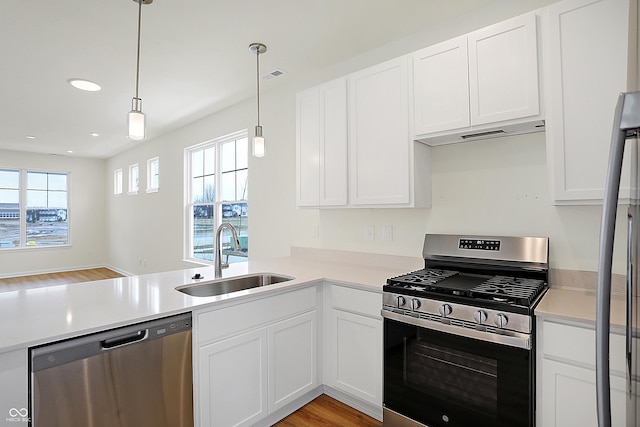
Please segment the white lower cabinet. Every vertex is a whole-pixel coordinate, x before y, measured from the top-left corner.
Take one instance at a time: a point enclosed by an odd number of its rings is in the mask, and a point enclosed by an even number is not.
[[[200,426],[234,426],[249,425],[267,415],[267,333],[265,327],[260,329],[218,342],[204,346],[199,349],[199,358],[198,369],[200,384],[199,388],[200,412]]]
[[[544,360],[542,364],[543,380],[542,406],[543,410],[542,415],[538,420],[537,425],[547,427],[570,427],[574,426],[587,427],[597,427],[595,370],[567,363],[550,360]],[[617,376],[611,376],[611,394],[612,426],[625,427],[625,379]]]
[[[278,409],[314,388],[317,384],[316,365],[317,344],[316,323],[316,315],[315,310],[278,323],[266,328],[269,357],[268,372],[268,407],[270,413]]]
[[[595,333],[594,326],[537,318],[537,399],[536,422],[537,427],[597,427],[595,359]],[[613,332],[610,337],[610,378],[612,421],[612,427],[625,427],[626,383],[625,375],[624,336]]]
[[[194,312],[194,343],[197,347],[194,374],[195,406],[197,425],[202,427],[217,426],[245,426],[254,425],[280,408],[312,391],[318,386],[317,363],[317,352],[316,287],[312,286],[278,295],[215,309],[206,309]]]
[[[368,404],[377,409],[372,415],[377,417],[381,415],[382,399],[382,380],[383,324],[380,312],[382,305],[382,297],[380,293],[330,284],[327,288],[326,310],[328,326],[325,335],[325,383],[335,389]]]

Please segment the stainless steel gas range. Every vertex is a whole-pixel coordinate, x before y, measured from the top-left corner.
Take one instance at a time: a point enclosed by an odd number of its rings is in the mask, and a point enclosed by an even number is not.
[[[426,234],[423,251],[425,269],[388,279],[383,289],[384,347],[384,372],[383,423],[385,427],[428,426],[432,427],[469,426],[534,426],[535,410],[535,341],[533,310],[548,288],[548,239],[537,237],[511,237]]]

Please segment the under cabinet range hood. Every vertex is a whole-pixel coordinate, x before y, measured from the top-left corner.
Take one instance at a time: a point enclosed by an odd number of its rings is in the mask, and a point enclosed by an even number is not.
[[[423,136],[417,135],[416,140],[430,146],[436,146],[448,144],[482,140],[515,135],[545,131],[545,120],[536,120],[529,122],[523,122],[496,127],[479,127],[476,129],[465,128],[456,133],[451,131],[440,133],[431,134]]]

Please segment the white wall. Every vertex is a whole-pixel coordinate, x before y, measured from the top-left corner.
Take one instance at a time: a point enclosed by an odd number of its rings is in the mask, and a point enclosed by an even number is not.
[[[302,89],[548,4],[550,0],[506,1],[426,30],[414,37],[386,45],[305,77],[297,81],[264,83],[261,110],[268,155],[261,159],[250,159],[249,191],[250,213],[250,257],[257,258],[288,255],[291,245],[420,257],[424,232],[452,232],[505,235],[535,235],[551,237],[551,267],[594,271],[596,267],[600,207],[555,207],[548,200],[544,133],[433,148],[433,207],[429,209],[345,209],[331,210],[299,209],[295,208],[295,93]],[[255,100],[250,99],[158,139],[139,144],[107,161],[107,177],[117,168],[127,169],[130,163],[139,162],[141,177],[145,176],[146,158],[160,156],[161,184],[160,193],[117,197],[107,196],[108,264],[133,273],[169,270],[182,267],[183,235],[183,151],[185,147],[243,129],[253,130],[255,118]],[[381,240],[382,225],[393,226],[393,241]],[[365,241],[365,227],[368,223],[376,227],[376,240]],[[312,226],[319,225],[320,237],[312,238]],[[618,273],[622,263],[617,260],[615,267]],[[111,180],[106,179],[108,193]]]
[[[71,245],[60,247],[46,247],[11,249],[3,249],[0,253],[0,277],[78,268],[104,265],[106,258],[106,251],[104,225],[106,221],[104,197],[103,193],[105,172],[103,160],[75,158],[71,156],[46,155],[0,150],[0,168],[20,168],[33,170],[70,173],[69,188],[69,213]]]

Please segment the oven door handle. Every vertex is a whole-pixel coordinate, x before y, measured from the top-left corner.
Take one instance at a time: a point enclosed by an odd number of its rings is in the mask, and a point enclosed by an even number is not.
[[[437,322],[421,318],[418,318],[397,313],[386,310],[381,310],[381,315],[385,318],[403,323],[405,323],[424,328],[453,334],[464,337],[481,340],[481,341],[490,342],[531,350],[532,346],[530,335],[516,332],[509,331],[509,335],[488,332]]]

